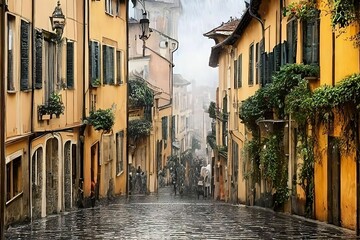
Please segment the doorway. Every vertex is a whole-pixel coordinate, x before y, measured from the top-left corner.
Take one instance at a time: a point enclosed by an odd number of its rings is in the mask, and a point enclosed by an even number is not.
[[[58,172],[59,162],[59,154],[58,139],[52,138],[47,141],[46,146],[46,213],[47,215],[55,213],[58,211],[58,202],[59,196],[58,192],[59,186],[59,176]]]
[[[340,184],[340,171],[341,167],[340,160],[340,150],[338,144],[339,139],[335,137],[329,136],[328,139],[328,222],[333,224],[339,226],[341,225],[340,204],[340,191],[341,193]]]

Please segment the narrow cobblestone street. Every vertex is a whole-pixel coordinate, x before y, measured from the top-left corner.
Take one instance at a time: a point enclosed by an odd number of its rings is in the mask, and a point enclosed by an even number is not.
[[[64,213],[37,220],[32,223],[9,228],[6,234],[6,239],[315,239],[355,239],[353,232],[328,225],[299,218],[258,208],[253,208],[213,201],[214,200],[199,198],[174,195],[170,193],[170,187],[164,192],[158,195],[142,196],[133,196],[129,198],[120,198],[109,204],[105,204],[91,209],[82,209],[77,211]]]

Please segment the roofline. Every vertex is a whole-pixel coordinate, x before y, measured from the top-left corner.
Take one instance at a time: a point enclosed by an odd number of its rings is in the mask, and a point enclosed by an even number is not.
[[[218,44],[212,47],[209,62],[209,66],[213,67],[217,67],[218,65],[218,61],[220,52],[222,48],[226,45],[232,45],[241,37],[247,26],[248,26],[252,19],[252,17],[249,12],[249,8],[247,8],[240,21],[236,28],[231,35],[226,38],[225,40]]]

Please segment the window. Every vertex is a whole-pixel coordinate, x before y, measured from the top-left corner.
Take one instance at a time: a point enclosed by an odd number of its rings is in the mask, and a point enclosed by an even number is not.
[[[46,59],[45,64],[45,77],[46,75],[45,82],[45,87],[46,85],[45,94],[45,101],[47,102],[50,96],[54,91],[56,85],[55,81],[56,77],[56,44],[49,39],[46,39],[46,41],[44,41],[45,59]]]
[[[304,64],[313,64],[318,65],[319,63],[319,37],[320,23],[319,18],[316,18],[316,19],[308,21],[304,21],[303,24],[303,59]]]
[[[113,13],[112,4],[112,0],[105,0],[105,12],[112,15]]]
[[[43,52],[43,35],[41,32],[37,31],[36,30],[35,43],[35,60],[34,58],[35,64],[34,63],[35,68],[35,72],[34,70],[35,78],[35,88],[37,89],[41,89],[42,87],[42,74],[43,66],[42,68],[43,63],[42,60],[43,60],[42,56]]]
[[[7,72],[8,70],[7,79],[7,90],[9,91],[13,91],[15,90],[14,81],[14,44],[15,38],[14,40],[15,26],[15,17],[10,15],[8,15],[8,43],[7,64]]]
[[[253,85],[254,83],[254,46],[255,45],[251,44],[249,50],[249,71],[248,75],[249,73],[248,80],[248,85]]]
[[[164,117],[162,117],[162,138],[163,140],[167,140],[168,136],[168,117],[166,116]]]
[[[20,53],[20,58],[21,56],[20,63],[20,75],[21,73],[20,82],[20,90],[27,90],[30,88],[29,81],[29,48],[30,40],[29,42],[30,36],[30,25],[29,23],[22,20],[21,23],[21,32]]]
[[[120,9],[121,11],[120,4],[120,0],[116,0],[116,8],[115,12],[116,16],[120,17]]]
[[[74,42],[67,42],[66,61],[66,66],[67,84],[67,88],[72,89],[74,88]]]
[[[239,154],[238,148],[238,144],[234,141],[232,141],[232,154],[233,168],[232,166],[233,174],[233,181],[236,182],[237,182],[238,178],[238,166],[239,168],[238,159]]]
[[[237,84],[238,88],[241,88],[242,86],[242,54],[240,54],[237,61]]]
[[[116,154],[117,152],[116,159],[116,174],[118,175],[123,171],[124,167],[124,147],[123,149],[124,141],[124,131],[122,131],[117,133],[116,134]]]
[[[114,84],[114,48],[109,46],[103,45],[103,74],[104,84]]]
[[[291,63],[296,63],[297,42],[297,19],[294,19],[287,23],[287,35],[288,55],[287,53],[288,59],[288,63],[293,64]]]
[[[235,60],[234,63],[234,89],[238,88],[237,83],[237,75],[238,77],[237,69],[238,63],[237,65],[237,60]]]
[[[116,53],[116,80],[117,84],[121,84],[123,83],[122,78],[122,52],[118,50]]]
[[[21,155],[9,161],[6,165],[6,200],[7,202],[11,200],[21,193],[22,193],[22,155]]]
[[[98,42],[92,41],[91,40],[90,47],[90,54],[91,52],[90,59],[90,64],[91,84],[92,86],[101,84],[100,75],[100,45]]]

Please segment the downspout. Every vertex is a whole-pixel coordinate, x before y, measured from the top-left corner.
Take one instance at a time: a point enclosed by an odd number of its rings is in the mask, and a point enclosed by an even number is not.
[[[0,79],[1,77],[0,86],[0,110],[1,108],[0,115],[0,184],[0,201],[0,239],[4,239],[5,223],[5,195],[6,197],[5,188],[5,184],[3,184],[5,181],[5,167],[6,169],[5,160],[5,143],[4,145],[5,139],[5,61],[1,61],[0,66]],[[1,59],[5,59],[5,13],[7,8],[5,0],[0,0],[0,55]]]
[[[28,182],[30,187],[28,188],[29,192],[30,200],[29,198],[30,206],[29,213],[31,221],[32,221],[32,203],[33,205],[32,198],[32,178],[31,174],[33,174],[31,168],[32,170],[31,151],[31,144],[34,137],[34,110],[35,112],[34,103],[34,96],[35,86],[34,88],[35,81],[35,77],[36,77],[34,73],[36,71],[32,71],[32,80],[31,89],[32,87],[31,96],[31,114],[30,118],[31,136],[29,137],[28,146],[28,159],[29,173],[28,178]],[[35,36],[36,38],[35,29],[35,0],[32,0],[32,18],[31,31],[32,41],[31,47],[32,59],[32,64],[34,70],[35,68],[35,49],[36,51],[35,44]]]
[[[126,60],[125,62],[126,66],[126,70],[125,74],[126,74],[125,78],[126,82],[125,87],[126,85],[126,126],[125,124],[126,130],[126,145],[125,149],[126,163],[126,179],[125,181],[126,189],[125,191],[127,196],[129,196],[129,183],[130,185],[129,178],[129,149],[128,151],[129,145],[128,127],[129,119],[129,110],[128,112],[129,106],[129,100],[128,102],[129,96],[129,89],[128,84],[129,80],[128,78],[129,66],[128,62],[129,58],[129,48],[128,50],[129,42],[128,38],[129,34],[129,24],[128,19],[129,21],[129,14],[128,7],[129,2],[125,0],[126,10],[126,41]]]
[[[265,73],[265,30],[264,21],[262,20],[252,12],[252,6],[253,0],[250,3],[249,10],[249,14],[256,20],[260,23],[262,30],[262,40],[263,44],[261,44],[261,50],[260,48],[262,62],[261,66],[262,74]],[[263,80],[263,82],[259,84],[264,85],[264,83],[265,79],[261,79]]]

